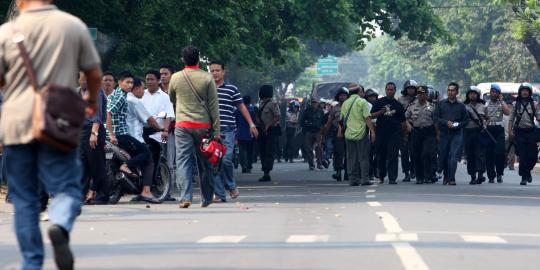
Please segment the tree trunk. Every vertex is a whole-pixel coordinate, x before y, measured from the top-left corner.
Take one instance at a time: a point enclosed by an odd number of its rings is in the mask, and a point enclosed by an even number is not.
[[[535,38],[531,32],[527,32],[524,37],[522,41],[523,43],[534,58],[537,66],[540,70],[540,44],[536,38]]]

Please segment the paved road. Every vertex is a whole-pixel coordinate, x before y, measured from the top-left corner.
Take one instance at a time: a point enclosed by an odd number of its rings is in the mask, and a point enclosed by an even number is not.
[[[77,269],[200,269],[258,269],[403,269],[407,270],[444,269],[452,270],[461,269],[540,269],[540,176],[536,172],[532,186],[521,187],[515,171],[508,171],[503,184],[486,184],[470,187],[461,164],[458,171],[458,186],[399,184],[394,186],[352,187],[331,181],[329,171],[309,172],[305,163],[276,164],[274,182],[261,184],[254,180],[260,175],[237,175],[242,195],[238,200],[204,209],[197,206],[187,209],[179,209],[175,203],[148,207],[144,204],[130,204],[126,202],[113,206],[85,206],[72,236],[74,249],[77,257]],[[0,269],[17,269],[19,258],[12,229],[12,208],[2,203],[0,207]],[[55,269],[49,255],[44,269]]]

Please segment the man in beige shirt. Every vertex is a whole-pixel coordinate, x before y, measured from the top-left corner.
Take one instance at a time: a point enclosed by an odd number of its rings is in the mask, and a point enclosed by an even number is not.
[[[44,258],[43,244],[39,224],[39,195],[38,191],[40,181],[53,198],[49,212],[51,225],[48,232],[54,251],[55,261],[59,269],[73,269],[73,256],[69,247],[69,234],[81,206],[81,191],[80,182],[82,170],[77,149],[68,153],[60,152],[44,144],[35,141],[32,132],[32,105],[35,93],[26,73],[18,46],[13,40],[16,31],[24,36],[24,43],[35,73],[37,82],[40,87],[46,84],[72,88],[76,92],[78,71],[83,71],[87,77],[88,91],[88,114],[93,115],[97,109],[97,98],[101,80],[100,59],[85,24],[77,18],[56,8],[50,0],[17,0],[17,5],[21,13],[16,19],[0,26],[0,88],[3,88],[4,100],[0,125],[1,142],[4,146],[6,158],[5,166],[11,198],[15,209],[15,229],[23,259],[22,269],[41,269]]]

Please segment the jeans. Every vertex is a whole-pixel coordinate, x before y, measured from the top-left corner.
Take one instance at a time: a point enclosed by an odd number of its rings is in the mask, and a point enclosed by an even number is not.
[[[74,222],[81,208],[81,189],[80,180],[82,176],[82,169],[78,151],[74,150],[67,154],[58,151],[40,143],[29,143],[31,144],[5,146],[4,150],[5,158],[5,166],[11,198],[15,211],[15,230],[23,260],[22,269],[41,269],[44,257],[43,243],[39,223],[40,204],[39,183],[43,184],[45,188],[53,197],[49,210],[50,223],[57,225],[69,232],[72,230]]]
[[[254,144],[252,140],[250,141],[239,141],[239,148],[240,162],[242,169],[248,170],[252,170],[253,158],[253,150]]]
[[[349,178],[351,184],[356,183],[368,183],[369,167],[370,142],[367,130],[366,133],[361,140],[346,140],[347,162],[347,166]]]
[[[227,128],[224,127],[221,131],[222,138],[222,142],[227,148],[227,149],[222,161],[222,166],[220,172],[214,176],[214,192],[216,196],[222,200],[226,200],[225,190],[231,191],[236,188],[236,184],[234,179],[233,158],[235,142],[236,133],[234,128],[227,127]]]
[[[200,144],[201,140],[206,134],[208,130],[206,129],[194,128],[175,128],[176,156],[176,179],[178,183],[180,191],[180,201],[193,201],[193,181],[195,176],[195,172],[198,171],[202,198],[202,202],[208,204],[212,202],[214,190],[213,174],[211,165],[203,155],[200,150]]]
[[[457,168],[457,164],[459,157],[461,153],[463,141],[463,133],[461,129],[457,131],[442,130],[440,135],[439,156],[442,167],[442,171],[444,172],[444,176],[450,181],[455,181],[455,176]]]

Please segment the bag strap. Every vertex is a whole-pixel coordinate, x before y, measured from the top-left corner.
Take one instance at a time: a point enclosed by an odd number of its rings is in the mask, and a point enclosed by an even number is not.
[[[35,74],[29,55],[26,48],[24,44],[24,40],[25,38],[24,36],[18,29],[14,24],[12,29],[14,34],[13,41],[17,46],[20,52],[20,55],[23,61],[24,67],[25,69],[31,84],[34,89],[35,93],[39,91],[38,85]]]
[[[344,125],[347,125],[347,122],[350,115],[352,109],[355,104],[355,103],[359,97],[358,95],[352,102],[351,106],[350,106],[346,115],[344,119]]]
[[[530,117],[534,127],[534,116],[530,114],[528,110],[527,111],[527,106],[525,105],[521,102],[517,102],[515,108],[514,106],[515,113],[513,114],[517,114],[517,109],[518,105],[521,107],[523,107],[523,111],[518,115],[517,120],[513,126],[514,127],[520,127],[518,126],[522,118],[524,113],[526,112],[529,116]],[[534,102],[534,100],[532,103],[533,113],[535,113]]]
[[[199,102],[204,108],[208,114],[209,117],[211,117],[211,115],[210,111],[205,102],[199,94],[196,88],[195,87],[184,69],[182,72],[188,84],[194,95],[195,95]]]
[[[473,111],[476,117],[476,121],[473,117],[473,121],[481,128],[485,127],[484,126],[482,123],[482,120],[477,110],[473,106],[469,106]]]

